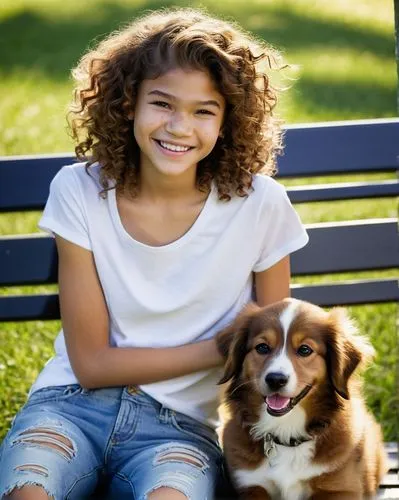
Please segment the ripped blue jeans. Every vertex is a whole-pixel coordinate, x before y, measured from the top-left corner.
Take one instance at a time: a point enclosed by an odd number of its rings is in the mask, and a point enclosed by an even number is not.
[[[23,485],[40,485],[55,500],[90,498],[99,483],[103,481],[107,486],[107,498],[145,500],[152,491],[162,487],[174,488],[192,500],[213,500],[216,481],[220,475],[222,458],[216,434],[213,430],[189,417],[166,408],[135,386],[87,390],[77,385],[44,388],[34,392],[16,417],[0,449],[0,498]]]

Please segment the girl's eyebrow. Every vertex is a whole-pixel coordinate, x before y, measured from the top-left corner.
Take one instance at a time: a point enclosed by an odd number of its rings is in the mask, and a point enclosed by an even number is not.
[[[173,101],[177,101],[178,99],[174,96],[165,92],[158,90],[153,90],[148,93],[148,95],[157,95],[162,97],[167,98]],[[211,105],[216,107],[220,109],[221,107],[219,103],[215,100],[208,100],[204,101],[194,101],[194,104],[199,105]]]

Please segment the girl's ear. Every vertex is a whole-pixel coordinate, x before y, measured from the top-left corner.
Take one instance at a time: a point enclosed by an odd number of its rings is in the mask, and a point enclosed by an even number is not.
[[[134,118],[134,111],[129,111],[127,115],[128,120],[132,121]]]

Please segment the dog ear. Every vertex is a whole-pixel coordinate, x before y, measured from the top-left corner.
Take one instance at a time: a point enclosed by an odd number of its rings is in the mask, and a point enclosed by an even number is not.
[[[223,377],[217,384],[223,384],[240,373],[242,364],[247,353],[247,343],[250,323],[254,312],[259,310],[259,306],[253,303],[249,303],[230,325],[216,335],[216,341],[219,351],[226,360]]]
[[[374,355],[374,351],[371,345],[363,338],[358,335],[357,329],[353,322],[343,308],[333,308],[329,314],[329,318],[327,348],[327,359],[328,373],[332,384],[336,392],[343,398],[347,400],[350,398],[348,387],[348,382],[351,376],[360,363],[367,361]]]

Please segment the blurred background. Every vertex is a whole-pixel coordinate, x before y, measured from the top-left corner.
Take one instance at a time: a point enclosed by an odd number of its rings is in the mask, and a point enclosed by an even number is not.
[[[281,50],[287,62],[299,68],[292,74],[291,89],[285,93],[276,111],[288,124],[295,123],[390,117],[397,115],[397,72],[395,58],[394,12],[393,0],[205,0],[198,2],[138,0],[0,0],[0,155],[67,152],[73,151],[73,144],[67,133],[65,115],[72,93],[70,70],[86,50],[97,40],[146,11],[169,6],[203,6],[213,13],[234,21]],[[13,323],[0,325],[0,441],[8,428],[14,414],[24,401],[29,387],[46,361],[52,354],[52,343],[59,327],[59,322],[31,322],[21,324]],[[377,351],[376,360],[366,374],[366,392],[368,404],[383,425],[385,438],[392,441],[399,438],[397,412],[399,399],[395,371],[398,366],[398,340],[396,326],[396,304],[386,304],[378,306],[351,307],[351,312],[359,323],[362,331],[370,337]],[[297,208],[304,223],[377,217],[395,217],[397,209],[393,200],[360,200],[334,203],[301,204]],[[39,213],[23,214],[0,214],[0,235],[36,232]]]
[[[144,11],[170,5],[191,6],[203,5],[211,12],[237,21],[244,27],[281,50],[288,63],[299,65],[299,71],[293,75],[297,80],[277,111],[288,123],[396,116],[396,75],[393,0],[229,0],[193,2],[154,0],[1,0],[0,8],[0,155],[27,153],[68,151],[73,147],[65,131],[65,110],[71,95],[70,69],[93,42]]]

